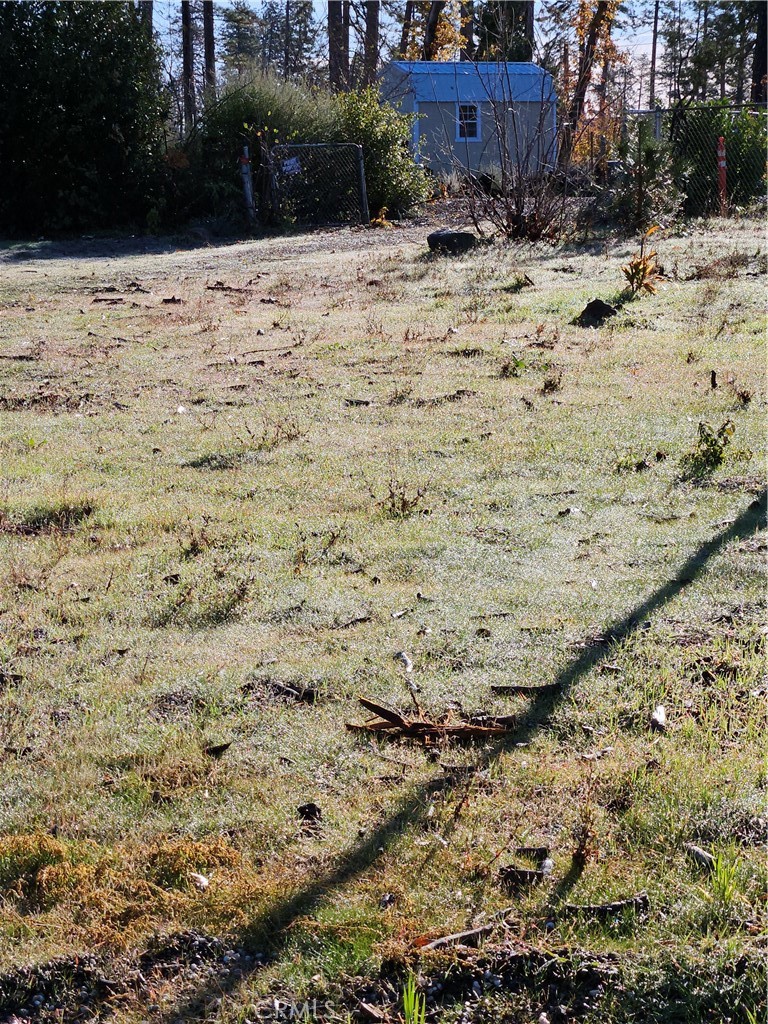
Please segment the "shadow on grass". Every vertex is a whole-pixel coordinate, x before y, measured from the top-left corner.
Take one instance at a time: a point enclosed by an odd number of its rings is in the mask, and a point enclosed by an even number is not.
[[[193,233],[163,236],[146,235],[102,237],[98,236],[39,240],[32,242],[0,241],[0,263],[22,263],[51,260],[111,259],[123,257],[150,255],[164,255],[181,252],[189,252],[212,247],[222,247],[252,240],[249,236],[213,237],[203,233],[196,237]]]
[[[310,226],[272,227],[264,225],[253,231],[224,228],[220,231],[192,225],[169,235],[85,235],[75,238],[54,238],[29,241],[0,238],[0,265],[53,260],[111,259],[193,252],[204,249],[218,249],[241,244],[273,239],[288,241],[329,236],[347,228],[345,223],[314,227]]]
[[[698,579],[709,561],[729,543],[744,539],[755,533],[764,523],[768,493],[764,491],[731,525],[701,546],[686,560],[672,579],[651,594],[628,615],[610,624],[604,632],[605,644],[587,649],[560,672],[554,682],[560,687],[556,693],[533,698],[527,712],[521,718],[519,729],[504,741],[496,743],[481,753],[476,764],[479,769],[486,767],[510,746],[530,739],[547,721],[555,705],[565,697],[573,686],[602,660],[614,656],[611,647],[627,639],[651,616]],[[278,955],[288,942],[290,924],[314,911],[325,899],[372,866],[378,858],[404,831],[423,817],[432,780],[428,780],[397,801],[385,821],[339,855],[336,865],[308,882],[304,887],[266,908],[237,937],[244,946],[258,945],[272,956]],[[186,1019],[200,1003],[237,989],[248,977],[247,973],[234,980],[224,977],[207,982],[172,1007],[164,1019],[171,1020]],[[558,888],[561,894],[567,893],[578,878],[580,867],[574,863]]]

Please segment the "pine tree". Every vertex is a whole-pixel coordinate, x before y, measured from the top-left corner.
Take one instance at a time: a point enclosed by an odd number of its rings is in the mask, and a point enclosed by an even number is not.
[[[245,0],[231,0],[230,6],[221,10],[220,58],[224,68],[225,78],[230,79],[236,77],[255,65],[261,53],[261,19]]]
[[[533,5],[527,0],[510,0],[510,2],[497,2],[488,2],[479,4],[475,17],[477,26],[478,44],[476,56],[477,60],[528,61],[532,59],[534,42],[533,37]]]
[[[312,67],[318,33],[318,27],[314,17],[313,6],[310,0],[265,0],[260,11],[261,39],[260,63],[263,70],[270,70],[286,78],[295,78],[305,76]]]

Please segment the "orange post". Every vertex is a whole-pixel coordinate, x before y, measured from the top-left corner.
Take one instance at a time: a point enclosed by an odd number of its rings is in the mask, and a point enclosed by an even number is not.
[[[718,181],[718,187],[720,206],[720,213],[723,217],[727,216],[727,175],[726,152],[725,141],[723,137],[719,137],[717,145]]]

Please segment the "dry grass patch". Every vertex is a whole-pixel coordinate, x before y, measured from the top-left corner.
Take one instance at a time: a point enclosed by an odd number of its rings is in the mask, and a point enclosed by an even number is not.
[[[330,233],[191,251],[58,255],[34,276],[35,302],[26,299],[37,260],[6,261],[0,298],[9,315],[0,433],[5,478],[0,505],[0,956],[0,1010],[46,1022],[112,1012],[118,1022],[277,1019],[273,1000],[315,1000],[314,1020],[334,1024],[366,1002],[396,1020],[407,971],[419,971],[431,1021],[511,1020],[566,1017],[573,1020],[708,1019],[726,998],[754,1013],[765,989],[760,944],[764,932],[761,595],[764,390],[758,226],[745,221],[681,236],[661,237],[657,258],[678,273],[599,329],[571,323],[590,298],[616,296],[630,247],[618,243],[588,250],[487,246],[461,260],[425,258],[422,228]],[[469,744],[396,742],[349,732],[361,695],[377,706],[430,722],[509,722],[509,734]],[[425,943],[479,928],[485,945],[440,954]],[[102,396],[86,405],[15,401],[45,395]],[[689,857],[691,843],[712,855],[714,872]],[[727,249],[743,256],[702,275]],[[522,851],[545,848],[553,867]]]

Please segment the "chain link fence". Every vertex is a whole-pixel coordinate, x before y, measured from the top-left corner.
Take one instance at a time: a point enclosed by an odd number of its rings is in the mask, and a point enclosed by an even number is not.
[[[624,116],[618,148],[622,159],[633,163],[654,161],[656,166],[664,166],[679,197],[680,212],[689,217],[715,214],[722,208],[718,180],[718,141],[724,139],[726,171],[725,206],[730,210],[748,208],[766,198],[766,147],[768,143],[768,113],[765,108],[711,104],[701,105],[681,104],[668,110],[663,109],[627,111]]]
[[[303,225],[324,225],[344,223],[368,224],[369,218],[362,147],[351,143],[322,143],[318,144],[279,144],[271,149],[269,177],[271,211],[274,217]]]

